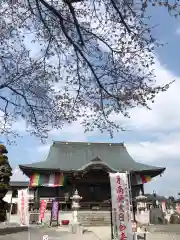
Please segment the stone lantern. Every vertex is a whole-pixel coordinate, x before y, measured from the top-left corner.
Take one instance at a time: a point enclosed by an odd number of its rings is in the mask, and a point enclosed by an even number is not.
[[[79,203],[82,198],[81,195],[80,197],[77,190],[75,190],[74,195],[70,198],[72,201],[73,218],[73,222],[76,223],[78,223],[78,211],[80,207],[80,204]]]
[[[139,225],[139,227],[137,227],[137,232],[141,232],[142,230],[140,226],[145,224],[149,224],[150,219],[149,216],[149,211],[147,211],[147,197],[142,194],[142,191],[140,191],[139,196],[136,197],[137,209],[136,218],[137,216],[137,221]]]
[[[83,231],[78,221],[78,211],[80,207],[80,204],[79,203],[82,198],[83,197],[79,196],[77,189],[74,193],[74,195],[70,198],[72,201],[72,210],[73,210],[72,214],[73,220],[70,226],[71,228],[71,230],[69,230],[73,233],[77,233],[75,234],[79,233],[82,234]]]
[[[137,210],[140,214],[146,211],[147,205],[146,206],[147,197],[142,194],[142,192],[141,190],[139,196],[136,197],[137,206]]]

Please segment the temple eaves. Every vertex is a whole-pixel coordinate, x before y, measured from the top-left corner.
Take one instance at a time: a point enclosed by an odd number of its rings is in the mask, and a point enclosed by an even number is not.
[[[74,171],[81,171],[87,166],[95,164],[103,164],[107,166],[109,170],[120,172],[124,172],[124,171],[144,173],[153,177],[154,177],[164,172],[165,168],[152,166],[134,161],[132,157],[129,154],[126,148],[123,143],[99,143],[77,142],[64,142],[54,141],[51,147],[48,155],[46,160],[42,162],[38,162],[19,166],[23,172],[30,171],[37,171],[41,170],[54,171],[61,171],[65,172]]]

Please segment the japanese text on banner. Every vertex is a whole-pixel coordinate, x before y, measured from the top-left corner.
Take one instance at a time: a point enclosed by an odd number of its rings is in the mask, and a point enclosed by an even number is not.
[[[113,227],[114,231],[113,232],[115,239],[124,240],[130,240],[133,238],[132,229],[131,217],[130,208],[129,187],[128,182],[128,178],[126,173],[118,173],[112,174],[111,172],[110,176],[112,205],[113,213]]]
[[[29,214],[28,209],[29,211],[29,194],[28,189],[24,189],[22,190],[18,190],[18,211],[20,219],[21,226],[22,225],[29,225]]]

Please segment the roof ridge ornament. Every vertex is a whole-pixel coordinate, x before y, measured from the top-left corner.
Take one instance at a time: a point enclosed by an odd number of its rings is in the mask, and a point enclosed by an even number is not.
[[[96,157],[95,158],[90,161],[92,162],[102,162],[102,161],[98,156]]]

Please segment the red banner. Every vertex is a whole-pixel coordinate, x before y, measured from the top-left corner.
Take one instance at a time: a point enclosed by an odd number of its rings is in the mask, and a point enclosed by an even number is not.
[[[40,220],[43,220],[44,218],[45,213],[46,209],[47,203],[45,200],[41,200],[40,203]]]

